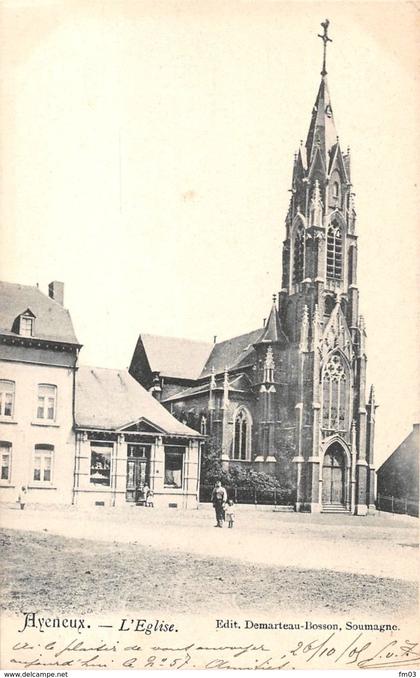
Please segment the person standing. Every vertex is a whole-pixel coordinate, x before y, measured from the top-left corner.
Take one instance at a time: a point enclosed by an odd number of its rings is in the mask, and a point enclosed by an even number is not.
[[[225,513],[226,519],[228,523],[228,528],[233,528],[234,524],[235,516],[234,502],[230,498],[227,504]]]
[[[216,514],[216,519],[217,523],[214,527],[223,527],[225,505],[227,500],[227,494],[226,490],[222,485],[221,481],[217,481],[214,488],[212,492],[211,500]]]
[[[24,510],[26,502],[27,490],[25,486],[22,486],[20,491],[19,493],[18,500],[17,500],[20,505],[20,509],[23,510]]]

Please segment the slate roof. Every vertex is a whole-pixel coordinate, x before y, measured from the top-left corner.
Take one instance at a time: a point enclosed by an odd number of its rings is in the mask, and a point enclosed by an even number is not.
[[[147,391],[125,370],[80,366],[77,372],[76,379],[75,422],[77,427],[111,430],[117,430],[143,418],[167,434],[194,437],[200,436],[197,432],[178,421]]]
[[[276,305],[277,304],[273,303],[269,318],[260,336],[255,343],[287,343],[287,339],[281,327],[279,315],[277,311]]]
[[[308,164],[309,165],[318,142],[325,164],[327,165],[326,158],[328,158],[331,151],[337,140],[337,134],[334,121],[330,95],[328,89],[327,78],[323,75],[320,85],[314,107],[313,108],[310,126],[305,146],[307,152]]]
[[[170,393],[163,398],[163,402],[169,402],[186,399],[198,395],[208,394],[210,389],[209,380],[197,386],[193,386]],[[249,391],[251,387],[251,382],[245,374],[241,373],[242,374],[234,375],[232,379],[229,379],[229,392],[240,392]],[[216,382],[216,389],[219,391],[223,389],[223,381],[219,378],[218,382]]]
[[[34,338],[63,342],[78,345],[69,311],[36,287],[5,282],[0,281],[0,333],[12,336],[19,336],[16,331],[16,318],[29,309],[35,317],[34,328]]]
[[[203,342],[179,338],[142,334],[141,337],[150,367],[152,372],[158,372],[163,376],[167,376],[194,380],[198,378],[203,367],[211,352],[214,345],[213,343]]]
[[[206,377],[210,375],[213,367],[216,374],[224,371],[225,367],[229,370],[239,365],[247,358],[251,355],[254,350],[253,345],[263,332],[263,328],[258,329],[250,332],[215,344],[209,357],[202,370],[200,377]]]

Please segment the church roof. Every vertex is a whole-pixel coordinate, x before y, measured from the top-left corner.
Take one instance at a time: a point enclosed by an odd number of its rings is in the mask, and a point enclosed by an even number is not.
[[[205,377],[210,376],[213,368],[216,374],[223,372],[227,368],[229,370],[239,365],[247,358],[251,355],[254,350],[253,345],[261,334],[262,328],[250,332],[215,344],[211,353],[201,373],[200,377]]]
[[[175,392],[170,393],[162,398],[162,402],[168,402],[182,400],[198,395],[208,394],[210,389],[209,381],[202,383],[197,386],[188,387],[183,389],[179,389]],[[229,384],[229,392],[248,392],[252,386],[250,380],[245,373],[241,373],[231,376],[233,377],[228,376]],[[220,378],[215,388],[219,390],[223,389],[223,382]]]
[[[193,380],[198,378],[202,369],[212,350],[214,343],[196,341],[188,339],[153,335],[147,334],[142,334],[141,338],[150,368],[152,372],[157,372],[164,376]]]
[[[281,327],[279,315],[276,306],[275,301],[272,306],[268,320],[261,334],[258,338],[255,344],[266,343],[287,343],[288,340]]]
[[[306,142],[305,146],[307,154],[307,166],[310,166],[316,148],[320,149],[321,154],[324,159],[326,169],[329,165],[330,154],[337,141],[337,134],[335,126],[331,101],[326,75],[323,75],[321,81],[315,103],[313,108],[311,120]]]
[[[199,434],[177,420],[147,391],[125,370],[80,366],[76,376],[75,417],[76,427],[112,430],[118,430],[134,422],[144,419],[168,435],[192,436],[196,438]]]
[[[34,316],[33,334],[34,338],[74,344],[78,345],[69,311],[56,301],[34,286],[17,284],[0,281],[0,333],[12,336],[19,336],[16,321],[20,315],[24,314]]]

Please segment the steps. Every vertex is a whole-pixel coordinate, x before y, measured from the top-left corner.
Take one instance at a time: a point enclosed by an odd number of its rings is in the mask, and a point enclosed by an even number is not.
[[[346,514],[350,513],[349,509],[344,506],[345,505],[339,504],[324,504],[321,511],[323,513],[337,513]]]

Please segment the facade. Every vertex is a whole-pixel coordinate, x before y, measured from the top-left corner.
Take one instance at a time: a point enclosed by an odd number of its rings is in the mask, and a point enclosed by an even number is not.
[[[208,435],[227,466],[234,463],[265,471],[292,488],[296,509],[308,511],[343,511],[362,515],[374,509],[375,477],[373,451],[376,406],[373,387],[366,401],[366,330],[363,318],[359,313],[359,293],[357,283],[357,250],[356,217],[349,150],[343,152],[337,135],[327,81],[326,54],[328,21],[323,26],[324,58],[320,82],[306,140],[294,157],[290,205],[286,219],[281,290],[275,297],[265,326],[226,341],[212,344],[140,335],[130,366],[130,373],[147,388],[180,420]]]
[[[4,283],[0,283],[0,437],[2,464],[0,486],[0,501],[15,501],[21,487],[27,487],[27,501],[38,503],[70,503],[72,496],[74,453],[73,404],[75,377],[78,354],[81,347],[75,335],[69,313],[63,306],[63,284],[54,281],[49,287],[49,297],[35,287]]]
[[[420,445],[420,424],[413,424],[413,428],[410,433],[379,468],[377,472],[377,484],[378,496],[403,500],[407,500],[418,508],[419,494],[419,467]]]
[[[153,492],[153,505],[177,508],[196,508],[199,488],[200,436],[177,420],[124,370],[84,367],[80,367],[77,371],[75,417],[76,447],[74,477],[74,503],[81,505],[103,504],[113,506],[136,502],[145,485]]]
[[[78,367],[78,357],[81,346],[75,336],[69,312],[63,306],[63,284],[56,281],[49,286],[49,297],[35,287],[0,282],[0,444],[1,460],[0,501],[15,502],[23,486],[27,488],[26,501],[30,503],[97,505],[113,506],[136,503],[146,484],[154,494],[154,505],[190,508],[197,506],[201,436],[177,420],[124,370]]]

